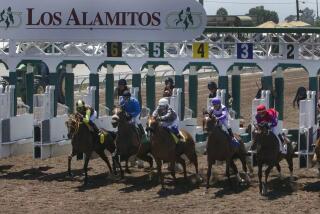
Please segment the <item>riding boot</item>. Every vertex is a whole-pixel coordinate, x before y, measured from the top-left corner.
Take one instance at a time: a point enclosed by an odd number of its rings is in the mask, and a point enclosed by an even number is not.
[[[233,133],[231,128],[228,129],[229,136],[233,139],[234,137]]]
[[[278,134],[279,141],[280,147],[280,151],[282,154],[286,154],[287,152],[285,147],[287,146],[282,144],[285,142],[284,141],[284,139],[282,135],[280,134]]]

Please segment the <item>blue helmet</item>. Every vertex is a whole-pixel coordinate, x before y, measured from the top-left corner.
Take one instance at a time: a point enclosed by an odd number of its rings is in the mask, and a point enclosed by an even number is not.
[[[121,86],[126,86],[127,85],[127,81],[124,79],[119,79],[118,84],[118,86],[123,85]]]
[[[214,105],[221,105],[221,99],[217,97],[213,98],[211,102],[213,106]]]
[[[127,90],[125,92],[124,90],[123,97],[131,97],[131,93]]]

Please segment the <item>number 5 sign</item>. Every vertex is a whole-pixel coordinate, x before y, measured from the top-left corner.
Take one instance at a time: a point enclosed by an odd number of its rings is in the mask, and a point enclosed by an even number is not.
[[[253,44],[251,43],[237,43],[237,59],[253,59]]]
[[[149,43],[149,57],[152,58],[163,58],[164,56],[164,43]]]
[[[193,53],[193,58],[206,58],[206,60],[209,56],[209,45],[208,43],[204,43],[196,42],[197,43],[193,43],[192,47]]]

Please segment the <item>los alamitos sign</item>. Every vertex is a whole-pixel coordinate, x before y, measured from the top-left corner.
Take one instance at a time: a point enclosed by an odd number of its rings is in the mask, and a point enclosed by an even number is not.
[[[201,35],[207,23],[206,14],[201,4],[193,0],[103,0],[69,0],[65,1],[59,0],[23,0],[0,0],[0,38],[27,41],[122,41],[149,42],[158,41],[169,42],[187,40],[193,39]]]

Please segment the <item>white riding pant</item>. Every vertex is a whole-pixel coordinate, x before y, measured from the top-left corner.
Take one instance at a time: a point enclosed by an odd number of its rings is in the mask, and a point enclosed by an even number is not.
[[[140,114],[135,117],[132,117],[130,121],[128,122],[131,124],[135,125],[137,128],[139,124],[141,124],[140,118]]]
[[[97,113],[95,110],[94,112],[91,116],[89,120],[93,122],[94,122],[97,117]]]
[[[275,135],[277,137],[279,144],[280,152],[285,152],[285,150],[279,137],[279,133],[280,135],[281,133],[278,127],[276,126],[277,127],[273,127],[271,130]]]

